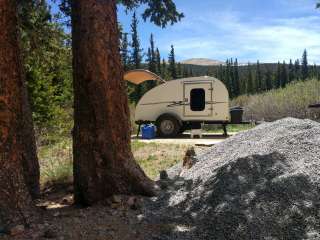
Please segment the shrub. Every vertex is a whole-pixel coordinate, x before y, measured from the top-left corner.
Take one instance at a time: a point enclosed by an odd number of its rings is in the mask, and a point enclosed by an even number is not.
[[[313,79],[311,80],[291,83],[284,88],[269,91],[261,94],[240,96],[231,101],[231,106],[240,106],[245,107],[244,118],[248,120],[259,120],[272,121],[287,117],[302,118],[300,119],[308,118],[316,120],[320,120],[320,111],[309,109],[308,106],[317,102],[320,102],[320,81]]]

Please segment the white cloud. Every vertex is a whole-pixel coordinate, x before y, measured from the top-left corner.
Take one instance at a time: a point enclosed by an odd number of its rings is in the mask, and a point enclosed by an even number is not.
[[[318,15],[307,15],[294,17],[262,19],[260,16],[253,19],[243,18],[240,12],[230,10],[218,13],[209,10],[197,15],[192,15],[182,23],[172,28],[171,34],[166,36],[162,36],[159,40],[160,45],[164,47],[170,46],[171,43],[175,45],[177,55],[183,58],[204,57],[215,58],[221,60],[233,57],[237,57],[242,61],[254,61],[259,58],[262,62],[272,62],[300,58],[304,49],[308,49],[310,62],[315,62],[320,63],[320,10]],[[284,4],[288,4],[288,0],[282,0]],[[299,0],[299,5],[303,2]]]

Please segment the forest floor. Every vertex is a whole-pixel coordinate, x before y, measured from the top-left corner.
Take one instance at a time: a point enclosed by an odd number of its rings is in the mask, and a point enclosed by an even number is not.
[[[24,240],[29,239],[86,240],[155,240],[234,239],[320,239],[319,201],[320,191],[320,160],[319,156],[320,146],[320,123],[309,120],[287,118],[275,122],[262,124],[253,129],[242,132],[212,147],[195,148],[197,157],[184,158],[182,152],[189,146],[169,145],[173,160],[177,157],[177,164],[165,171],[157,182],[161,190],[157,196],[152,198],[144,198],[140,196],[113,196],[92,207],[80,208],[73,205],[73,191],[71,183],[44,187],[42,198],[37,204],[43,215],[43,220],[22,231],[16,237],[0,235],[0,239]],[[155,163],[167,158],[166,151],[156,144],[150,145],[137,142],[133,142],[132,148],[134,153],[144,159],[143,153],[148,149],[158,156],[159,160],[147,160]],[[181,154],[176,155],[180,150]]]
[[[108,199],[101,203],[92,207],[80,208],[73,204],[73,187],[71,181],[55,181],[43,188],[41,199],[37,201],[37,205],[43,217],[43,222],[34,224],[31,229],[27,229],[19,234],[13,236],[0,234],[0,240],[54,239],[61,240],[111,240],[154,239],[161,234],[173,230],[171,224],[151,223],[145,220],[142,208],[144,204],[145,198],[138,196],[124,196],[118,195]],[[150,177],[154,179],[162,169],[166,169],[182,161],[186,151],[191,145],[179,145],[159,144],[151,143],[147,144],[133,141],[132,148],[135,156],[137,160],[142,166]],[[207,147],[195,147],[196,154],[200,154],[208,148]],[[61,167],[60,171],[65,167]],[[67,174],[68,170],[63,174]],[[69,175],[66,179],[70,178]],[[64,155],[60,153],[60,156]]]

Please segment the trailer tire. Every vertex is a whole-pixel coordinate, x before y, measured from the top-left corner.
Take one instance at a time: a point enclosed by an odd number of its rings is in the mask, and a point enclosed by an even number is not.
[[[156,122],[157,130],[157,134],[159,137],[168,138],[172,138],[176,137],[179,133],[181,128],[181,125],[177,119],[173,116],[168,114],[164,114],[158,118]]]

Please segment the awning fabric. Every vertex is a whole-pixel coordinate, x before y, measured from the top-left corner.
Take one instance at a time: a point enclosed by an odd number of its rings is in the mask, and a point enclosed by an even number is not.
[[[137,85],[150,80],[155,80],[164,81],[162,78],[157,75],[147,70],[139,69],[137,70],[133,70],[129,71],[124,74],[124,80],[125,80]]]

